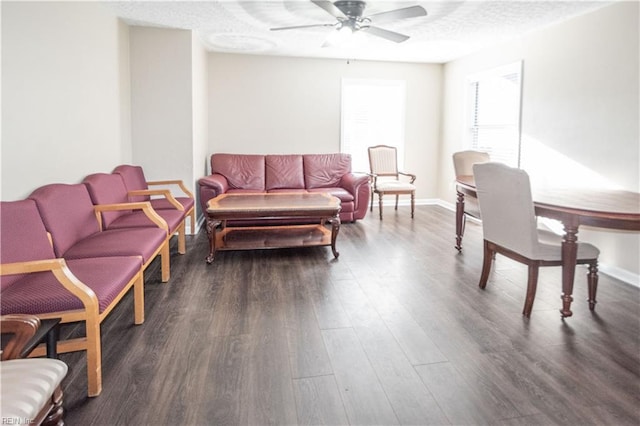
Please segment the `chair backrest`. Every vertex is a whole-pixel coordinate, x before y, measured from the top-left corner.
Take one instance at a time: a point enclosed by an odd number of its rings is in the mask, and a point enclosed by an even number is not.
[[[85,184],[49,184],[36,189],[28,198],[35,201],[47,231],[51,233],[55,252],[57,257],[64,257],[64,253],[77,242],[100,231],[99,224],[94,212],[94,207]]]
[[[474,164],[473,172],[482,218],[483,233],[485,239],[530,258],[534,257],[538,244],[537,227],[529,177],[524,170],[513,168],[501,163],[493,162]]]
[[[10,263],[55,258],[53,248],[35,202],[28,199],[26,200],[0,202],[0,245],[0,261],[5,264]],[[5,289],[24,275],[4,275],[0,280],[0,288]]]
[[[397,148],[393,146],[381,145],[368,147],[369,164],[371,173],[381,176],[393,176],[398,177],[397,154]]]
[[[119,165],[113,170],[112,174],[119,174],[124,182],[127,191],[140,190],[148,190],[148,185],[141,166],[127,165]],[[129,200],[133,202],[148,201],[152,198],[147,195],[140,195],[138,196],[129,197]]]
[[[455,176],[468,176],[473,175],[473,165],[479,163],[485,163],[490,161],[490,157],[488,153],[479,151],[469,150],[453,153],[453,159]]]
[[[94,205],[105,204],[129,203],[126,186],[120,174],[95,173],[87,176],[83,181],[87,188]],[[130,214],[133,210],[121,210],[117,211],[108,211],[102,213],[103,223],[104,228],[108,228],[111,223],[120,217]]]

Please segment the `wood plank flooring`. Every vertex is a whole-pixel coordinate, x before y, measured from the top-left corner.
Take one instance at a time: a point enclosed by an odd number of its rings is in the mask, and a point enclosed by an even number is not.
[[[169,283],[160,283],[159,265],[153,264],[145,279],[146,322],[135,327],[130,294],[102,324],[103,392],[98,398],[86,398],[85,354],[61,354],[71,369],[64,383],[67,425],[292,425],[296,424],[421,425],[638,425],[640,421],[640,290],[601,274],[596,312],[588,311],[585,269],[577,268],[572,318],[560,319],[560,268],[543,268],[531,319],[521,317],[526,285],[526,268],[499,255],[485,291],[478,288],[482,253],[481,226],[468,222],[461,255],[454,248],[454,213],[438,206],[418,206],[413,221],[407,207],[387,208],[382,222],[375,211],[355,224],[342,224],[337,244],[341,258],[334,260],[329,247],[218,253],[213,264],[206,265],[207,241],[205,233],[188,238],[188,254],[180,256],[172,249],[172,276]],[[64,326],[62,335],[83,333],[80,326]]]

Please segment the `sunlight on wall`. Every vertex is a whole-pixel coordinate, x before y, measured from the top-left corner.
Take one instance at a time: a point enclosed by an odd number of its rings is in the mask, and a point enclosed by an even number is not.
[[[533,187],[557,186],[570,187],[584,187],[606,189],[622,189],[621,185],[617,184],[604,176],[581,164],[575,160],[551,148],[540,141],[526,134],[522,134],[521,159],[521,168],[528,172]]]

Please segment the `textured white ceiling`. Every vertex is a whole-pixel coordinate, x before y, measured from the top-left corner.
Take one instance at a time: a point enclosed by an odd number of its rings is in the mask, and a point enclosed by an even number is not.
[[[355,46],[321,47],[330,32],[335,31],[332,27],[311,28],[282,31],[269,31],[274,27],[336,22],[335,18],[308,0],[282,1],[277,0],[249,1],[188,1],[175,0],[171,1],[138,1],[104,2],[109,7],[128,24],[195,30],[209,51],[268,55],[443,63],[465,55],[489,45],[517,37],[535,30],[605,6],[613,2],[571,1],[480,1],[368,1],[364,16],[380,12],[421,4],[427,11],[427,16],[381,23],[380,27],[411,36],[409,40],[398,44],[361,32]]]

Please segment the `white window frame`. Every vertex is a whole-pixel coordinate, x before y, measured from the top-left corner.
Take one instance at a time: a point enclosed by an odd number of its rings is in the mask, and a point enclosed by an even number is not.
[[[467,108],[467,138],[466,147],[473,150],[488,152],[493,161],[501,161],[513,167],[520,167],[521,163],[522,82],[523,78],[523,60],[494,68],[469,76],[467,80],[468,95]],[[482,105],[487,105],[488,99],[497,102],[506,102],[512,105],[498,105],[495,110],[485,112],[485,114],[493,114],[492,123],[484,125],[477,122],[479,114],[478,96],[483,88],[485,93]],[[504,97],[504,81],[515,79],[517,84],[515,97]],[[501,115],[496,122],[496,116],[500,106],[510,108],[518,108],[512,115]],[[490,132],[495,132],[496,139],[481,137]],[[498,136],[502,133],[502,137]]]
[[[402,170],[404,159],[406,115],[406,81],[400,80],[364,79],[342,78],[341,113],[341,131],[340,148],[341,152],[351,154],[352,158],[353,170],[357,172],[369,172],[368,147],[382,144],[396,147],[398,151],[398,169]],[[395,102],[375,94],[382,95],[390,90],[397,90],[391,95],[397,98]],[[351,94],[359,89],[370,92],[359,95],[363,97],[354,100],[350,98]],[[359,126],[353,121],[356,114],[364,114],[363,123]],[[389,116],[393,122],[389,123]],[[356,103],[361,99],[361,104]],[[385,117],[384,121],[380,117]]]

